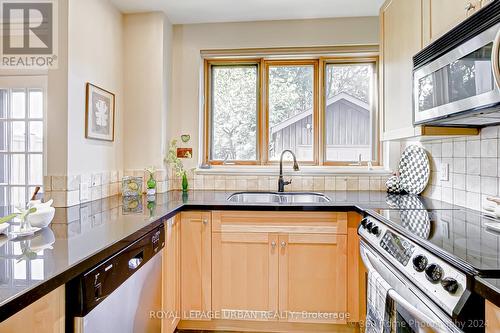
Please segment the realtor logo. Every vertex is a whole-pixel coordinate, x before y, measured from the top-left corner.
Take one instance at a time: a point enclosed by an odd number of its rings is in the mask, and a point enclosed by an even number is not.
[[[55,19],[57,16],[56,8],[57,4],[56,0],[33,0],[29,2],[16,0],[1,0],[2,37],[2,51],[1,68],[28,68],[32,69],[49,68],[54,68],[57,57],[55,53],[56,47],[57,35],[55,34],[57,27]]]

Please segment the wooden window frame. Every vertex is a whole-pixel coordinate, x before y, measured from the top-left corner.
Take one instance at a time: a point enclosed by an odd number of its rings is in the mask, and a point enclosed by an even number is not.
[[[322,57],[319,59],[320,65],[320,74],[319,78],[320,82],[320,120],[319,125],[321,134],[319,145],[320,150],[319,155],[320,161],[319,165],[328,166],[352,166],[359,161],[330,161],[326,160],[326,107],[325,103],[326,95],[326,66],[330,64],[364,64],[371,63],[374,67],[374,77],[372,78],[374,86],[374,92],[370,104],[374,119],[373,130],[373,140],[372,144],[377,146],[372,148],[373,157],[371,162],[373,166],[380,166],[382,159],[382,145],[380,142],[379,126],[380,122],[379,117],[378,97],[379,87],[378,73],[379,67],[379,56],[350,56],[348,57]],[[367,166],[369,161],[362,161],[360,166]]]
[[[305,165],[318,165],[319,141],[319,111],[318,96],[319,82],[318,77],[319,59],[304,59],[302,60],[264,60],[264,91],[262,104],[264,104],[264,117],[263,140],[265,147],[262,147],[263,151],[263,164],[269,165],[278,164],[280,161],[273,161],[269,160],[269,101],[268,97],[269,93],[269,84],[268,80],[269,76],[269,68],[275,66],[313,66],[313,128],[313,161],[303,161],[299,160],[300,164]]]
[[[257,105],[256,160],[248,161],[234,160],[228,161],[230,165],[276,165],[279,161],[269,161],[269,109],[268,92],[269,86],[268,82],[269,66],[275,66],[314,65],[314,78],[313,87],[314,91],[313,106],[313,161],[299,161],[301,165],[324,166],[351,166],[358,161],[326,161],[326,148],[325,144],[326,126],[325,120],[326,107],[325,103],[326,85],[325,71],[328,64],[374,63],[374,79],[375,89],[371,103],[374,114],[374,135],[373,142],[377,147],[373,149],[373,160],[371,161],[373,166],[380,166],[382,159],[382,146],[379,141],[379,114],[378,99],[379,85],[378,78],[379,56],[361,56],[351,55],[339,57],[327,57],[292,59],[275,59],[253,58],[204,58],[204,83],[203,88],[204,92],[203,121],[203,163],[213,165],[223,165],[224,161],[210,159],[211,139],[211,110],[212,106],[211,95],[211,80],[212,66],[230,65],[257,65]],[[365,167],[369,162],[362,162]]]
[[[261,79],[262,66],[260,58],[253,58],[251,59],[205,59],[204,64],[204,125],[204,142],[203,163],[207,163],[213,165],[223,165],[224,161],[210,159],[211,144],[212,106],[211,94],[212,84],[212,66],[220,66],[257,65],[257,88],[256,118],[257,122],[256,131],[256,160],[235,160],[227,161],[232,164],[239,165],[261,165],[262,134],[262,110],[261,105],[262,77]]]

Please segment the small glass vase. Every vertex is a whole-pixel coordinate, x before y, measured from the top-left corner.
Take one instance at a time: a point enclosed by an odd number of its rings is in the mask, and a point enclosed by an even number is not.
[[[157,183],[155,179],[154,180],[153,175],[154,174],[150,173],[150,176],[147,182],[147,195],[151,196],[156,194],[156,187]]]
[[[183,172],[182,179],[182,190],[183,192],[187,192],[188,190],[188,180],[186,172]]]
[[[20,219],[20,230],[21,232],[25,232],[31,230],[32,228],[32,227],[26,215]]]

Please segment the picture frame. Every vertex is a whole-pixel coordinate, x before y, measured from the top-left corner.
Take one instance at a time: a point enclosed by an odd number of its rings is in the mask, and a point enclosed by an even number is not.
[[[85,130],[85,138],[113,142],[114,140],[115,114],[115,94],[109,91],[88,82],[86,85]]]

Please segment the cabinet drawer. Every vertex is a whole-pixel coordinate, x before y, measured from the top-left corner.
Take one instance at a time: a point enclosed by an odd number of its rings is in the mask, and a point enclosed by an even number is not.
[[[294,212],[272,211],[268,212],[264,211],[212,211],[212,232],[230,232],[234,233],[245,232],[285,233],[299,233],[304,234],[313,233],[347,234],[347,212]]]

